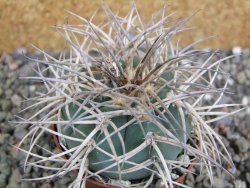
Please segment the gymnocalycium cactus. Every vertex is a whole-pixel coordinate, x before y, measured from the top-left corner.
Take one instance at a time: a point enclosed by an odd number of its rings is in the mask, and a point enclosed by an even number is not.
[[[208,124],[233,113],[218,111],[224,107],[235,106],[235,104],[219,104],[220,99],[225,94],[229,76],[220,67],[220,63],[231,57],[213,61],[213,57],[217,52],[212,53],[193,49],[195,45],[203,40],[197,41],[181,49],[173,41],[175,34],[187,30],[184,25],[192,16],[182,20],[170,20],[170,15],[165,15],[165,9],[158,12],[146,24],[142,21],[135,5],[126,17],[118,17],[104,4],[103,9],[106,16],[106,22],[98,25],[71,12],[70,14],[79,18],[82,24],[55,26],[66,40],[66,44],[69,48],[63,51],[58,59],[51,56],[42,50],[45,60],[29,59],[38,63],[37,77],[28,77],[43,82],[48,92],[38,94],[37,98],[32,98],[35,102],[24,110],[43,105],[33,116],[27,119],[23,119],[18,123],[31,125],[30,131],[21,142],[20,145],[28,136],[32,136],[29,150],[19,149],[27,153],[25,166],[34,166],[51,170],[56,173],[47,177],[36,178],[31,180],[42,180],[65,175],[68,171],[78,170],[78,174],[71,186],[76,187],[84,186],[87,178],[93,178],[106,184],[119,185],[125,187],[147,187],[156,179],[160,180],[159,185],[172,187],[176,184],[186,187],[174,181],[173,173],[178,174],[189,171],[184,169],[196,159],[195,163],[206,168],[212,182],[212,166],[223,168],[221,164],[225,162],[235,168],[229,154],[218,136]],[[49,156],[41,156],[33,153],[33,149],[39,145],[39,140],[46,131],[56,135],[63,150],[58,155],[48,151]],[[217,89],[214,85],[215,78],[219,74],[225,77],[225,87]],[[42,166],[47,161],[59,162],[60,168]],[[207,94],[213,97],[211,105],[205,105],[204,98]],[[183,161],[183,156],[192,156],[189,161]],[[205,62],[201,61],[198,56],[208,57]],[[45,112],[46,115],[37,120],[38,115]],[[38,160],[28,162],[31,156]],[[45,68],[41,69],[39,64],[44,64]],[[56,126],[56,131],[50,128]],[[44,76],[49,72],[51,76]]]

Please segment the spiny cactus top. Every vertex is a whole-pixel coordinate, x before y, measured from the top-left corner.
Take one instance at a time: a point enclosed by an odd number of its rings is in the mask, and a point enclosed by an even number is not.
[[[183,26],[191,17],[181,20],[170,19],[171,15],[167,15],[164,9],[155,14],[147,23],[143,23],[135,5],[125,18],[115,15],[105,4],[103,8],[107,20],[102,24],[96,25],[90,21],[70,12],[80,20],[80,25],[69,25],[57,26],[58,31],[63,35],[69,47],[69,51],[62,52],[59,58],[57,59],[44,52],[45,60],[33,60],[41,64],[45,64],[46,68],[42,69],[38,66],[38,77],[30,77],[42,81],[46,87],[47,92],[40,94],[29,108],[44,105],[41,109],[28,119],[19,123],[28,123],[32,124],[29,134],[34,136],[27,154],[26,165],[34,165],[43,168],[43,162],[52,160],[60,163],[60,168],[45,167],[56,172],[52,176],[39,178],[46,179],[63,175],[72,170],[78,170],[78,175],[72,186],[79,187],[84,184],[87,178],[93,178],[104,183],[115,183],[126,187],[147,186],[156,179],[160,179],[163,185],[173,187],[177,182],[173,181],[173,173],[181,175],[185,166],[191,164],[194,157],[207,169],[212,181],[212,164],[221,167],[224,160],[233,167],[231,159],[219,137],[207,124],[210,123],[229,114],[217,110],[230,104],[220,105],[219,100],[226,91],[228,75],[220,69],[220,63],[229,57],[214,62],[212,57],[216,54],[193,49],[200,40],[180,49],[179,44],[172,41],[176,33],[189,30]],[[32,149],[38,144],[39,139],[44,132],[49,132],[58,136],[59,142],[63,149],[62,153],[44,157],[37,156],[32,153]],[[213,84],[218,73],[225,77],[225,88],[216,88]],[[205,105],[203,98],[207,95],[212,95],[213,99],[211,105]],[[48,113],[38,120],[34,120],[39,114],[46,111]],[[38,157],[35,162],[27,163],[30,156]],[[195,156],[188,161],[181,160],[182,156]],[[200,61],[199,56],[207,57],[206,61]],[[52,125],[56,126],[57,131],[49,129]],[[48,72],[53,75],[49,77],[44,76]],[[223,149],[218,151],[218,143]],[[66,155],[67,159],[61,158]]]

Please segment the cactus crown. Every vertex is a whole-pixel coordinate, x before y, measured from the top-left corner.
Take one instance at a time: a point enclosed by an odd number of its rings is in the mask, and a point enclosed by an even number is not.
[[[78,175],[72,186],[79,187],[84,184],[87,178],[94,178],[105,183],[111,183],[111,179],[125,187],[147,186],[156,178],[161,179],[163,185],[173,187],[176,183],[171,176],[171,172],[179,172],[184,169],[183,165],[188,165],[192,163],[192,159],[184,162],[177,159],[182,155],[192,155],[196,157],[200,164],[205,166],[212,181],[212,165],[221,167],[223,159],[233,167],[232,161],[218,135],[207,124],[231,114],[217,112],[219,108],[235,105],[225,105],[218,104],[221,97],[226,91],[228,76],[220,67],[220,63],[230,57],[213,62],[213,57],[216,53],[210,53],[193,49],[194,45],[204,40],[195,42],[181,49],[172,41],[176,33],[190,29],[183,26],[192,16],[182,20],[170,20],[170,15],[166,15],[164,9],[155,14],[147,24],[143,23],[135,4],[126,17],[118,17],[104,4],[103,9],[107,19],[105,23],[98,25],[71,12],[68,12],[81,20],[81,25],[69,25],[57,26],[58,30],[66,40],[69,47],[69,54],[63,51],[58,60],[41,50],[46,60],[31,60],[47,66],[42,71],[38,65],[38,77],[30,77],[43,81],[48,91],[33,99],[37,102],[25,109],[45,105],[29,119],[18,122],[32,124],[31,129],[28,135],[34,135],[29,150],[25,151],[27,155],[25,166],[33,165],[43,168],[40,164],[46,161],[56,161],[63,165],[59,168],[50,170],[56,171],[54,175],[36,179],[38,180],[61,176],[75,169],[79,170]],[[41,157],[32,153],[32,149],[37,146],[39,139],[44,132],[49,132],[58,136],[61,145],[65,151],[58,154],[52,154],[48,157]],[[224,88],[215,88],[214,83],[217,74],[223,75],[226,81]],[[214,100],[212,104],[204,107],[204,98],[207,94],[212,95]],[[47,110],[47,114],[37,121],[33,120],[40,114]],[[202,62],[196,57],[205,55],[208,59]],[[30,156],[37,157],[35,162],[27,163]],[[57,132],[50,129],[52,124],[56,124]],[[44,76],[47,71],[53,73],[51,77]],[[67,160],[63,159],[64,154],[68,156]],[[221,146],[222,150],[218,150],[217,144]]]

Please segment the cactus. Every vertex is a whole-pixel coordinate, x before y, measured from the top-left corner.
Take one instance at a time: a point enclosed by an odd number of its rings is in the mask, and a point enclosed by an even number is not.
[[[192,159],[186,164],[179,160],[180,156],[190,153],[198,160],[198,164],[205,166],[213,184],[212,171],[212,166],[222,167],[222,160],[234,168],[230,155],[217,134],[210,128],[209,123],[236,112],[219,112],[219,108],[234,106],[236,104],[219,104],[219,100],[226,92],[228,76],[220,67],[220,63],[231,57],[226,58],[213,62],[213,57],[217,52],[212,53],[200,50],[194,50],[193,47],[204,40],[197,41],[181,49],[173,44],[176,33],[188,30],[184,25],[192,16],[182,20],[169,21],[170,15],[165,15],[165,8],[157,13],[147,24],[143,23],[135,5],[126,17],[120,17],[116,15],[104,4],[103,9],[108,21],[101,25],[96,25],[90,20],[85,19],[71,12],[70,14],[80,19],[82,25],[64,25],[56,27],[66,40],[70,52],[63,51],[58,59],[40,50],[45,55],[45,60],[29,59],[47,67],[42,70],[38,65],[38,77],[29,77],[29,78],[43,81],[48,91],[31,100],[37,101],[25,110],[41,105],[45,105],[30,118],[19,123],[32,125],[30,131],[20,144],[31,134],[33,138],[28,151],[18,148],[27,154],[25,166],[31,165],[43,168],[42,164],[46,161],[56,161],[61,164],[60,168],[45,167],[57,172],[49,177],[36,178],[36,180],[48,179],[64,175],[69,171],[78,170],[78,175],[71,186],[80,187],[84,185],[87,178],[93,178],[104,183],[116,182],[124,187],[148,186],[156,178],[161,180],[162,185],[168,186],[181,185],[173,180],[171,173],[175,171],[183,171],[183,165],[188,165],[192,163]],[[58,154],[41,157],[31,153],[44,131],[58,136],[59,142],[64,151]],[[217,88],[213,85],[217,74],[223,75],[226,81],[224,88]],[[213,103],[209,105],[204,104],[204,97],[209,94],[213,97]],[[33,120],[40,114],[47,110],[47,114],[37,121]],[[37,157],[37,161],[28,163],[30,156]],[[200,61],[198,56],[208,57],[205,62]],[[49,129],[51,125],[57,126],[57,131]],[[44,76],[47,71],[51,73],[51,77]],[[61,159],[66,155],[68,159]],[[219,152],[218,147],[222,148]]]

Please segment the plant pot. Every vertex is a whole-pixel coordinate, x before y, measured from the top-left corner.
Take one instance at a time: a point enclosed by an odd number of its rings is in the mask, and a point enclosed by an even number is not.
[[[102,183],[89,178],[86,181],[86,188],[119,188],[118,186],[106,185]],[[63,149],[59,143],[58,138],[58,136],[54,134],[53,135],[53,139],[56,146],[59,150],[63,151]],[[175,180],[176,183],[182,183],[184,182],[187,175],[187,173],[183,173],[180,177]],[[193,165],[189,165],[186,169],[189,171],[191,171],[193,167]],[[53,125],[52,128],[53,131],[57,131],[56,125]],[[66,158],[67,158],[67,156],[63,156]],[[165,186],[161,187],[164,188],[165,188]],[[75,172],[78,173],[78,171]]]

